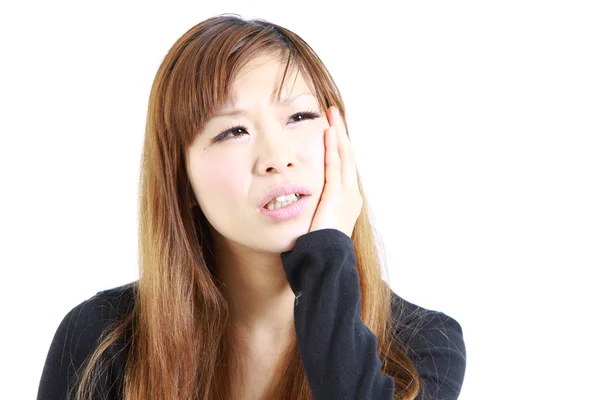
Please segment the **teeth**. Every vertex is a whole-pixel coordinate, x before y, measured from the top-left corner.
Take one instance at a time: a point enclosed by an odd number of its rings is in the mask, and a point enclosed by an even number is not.
[[[295,202],[299,199],[300,195],[298,194],[291,193],[291,194],[279,196],[268,203],[265,207],[266,208],[270,210],[278,209],[286,206]]]

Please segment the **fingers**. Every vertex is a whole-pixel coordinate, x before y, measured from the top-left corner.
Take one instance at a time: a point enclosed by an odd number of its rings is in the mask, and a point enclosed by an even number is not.
[[[357,175],[353,151],[345,128],[344,122],[337,107],[333,106],[328,111],[328,115],[329,123],[335,128],[338,147],[339,158],[341,165],[341,182],[349,185],[357,181]]]
[[[341,162],[339,154],[338,136],[337,130],[334,126],[330,126],[325,133],[325,181],[326,185],[330,185],[337,186],[341,184],[342,180],[340,171],[341,169]]]

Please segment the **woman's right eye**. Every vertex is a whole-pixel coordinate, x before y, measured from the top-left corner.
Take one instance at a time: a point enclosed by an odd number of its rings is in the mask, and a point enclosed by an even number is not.
[[[235,126],[224,131],[217,136],[211,141],[214,142],[219,142],[242,137],[243,133],[247,133],[247,128],[244,126]]]

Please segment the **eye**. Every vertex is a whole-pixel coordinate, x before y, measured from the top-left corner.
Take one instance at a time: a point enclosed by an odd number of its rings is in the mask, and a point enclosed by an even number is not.
[[[310,120],[318,118],[321,116],[320,113],[313,111],[305,111],[297,113],[290,117],[290,121],[293,122],[300,122],[306,120]]]
[[[246,126],[242,125],[237,125],[226,130],[222,132],[213,139],[212,138],[212,142],[219,142],[226,141],[232,139],[236,139],[241,138],[244,134],[248,134],[248,130]],[[289,118],[288,122],[295,123],[303,121],[308,120],[316,119],[321,117],[321,113],[314,111],[308,110],[297,113],[293,115]]]
[[[241,125],[240,126],[236,126],[228,129],[224,131],[217,136],[213,139],[212,138],[212,142],[217,142],[240,138],[245,133],[247,133],[247,129],[245,126]]]

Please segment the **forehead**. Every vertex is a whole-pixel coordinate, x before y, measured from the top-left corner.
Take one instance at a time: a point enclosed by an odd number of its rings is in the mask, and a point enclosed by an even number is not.
[[[245,98],[256,98],[260,97],[272,102],[276,102],[293,97],[297,94],[302,93],[314,93],[311,83],[304,75],[296,65],[290,63],[286,72],[286,61],[279,56],[260,55],[256,57],[243,66],[238,73],[232,80],[229,90],[229,97],[225,103],[225,107],[234,105],[244,101]],[[285,80],[281,82],[285,75]]]

